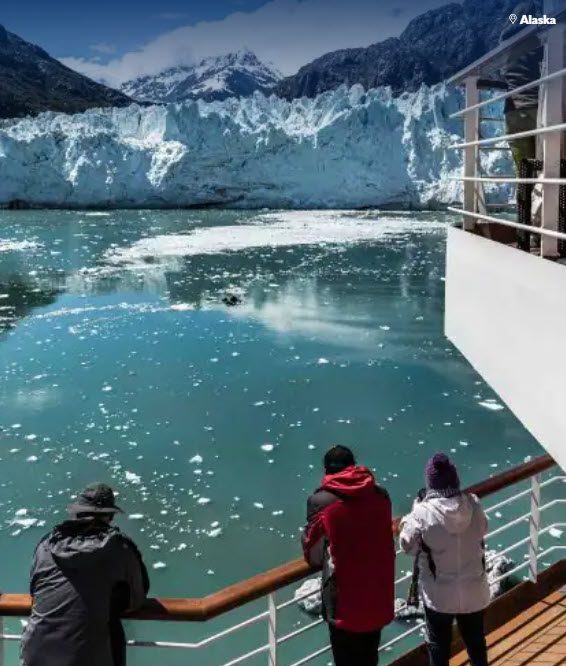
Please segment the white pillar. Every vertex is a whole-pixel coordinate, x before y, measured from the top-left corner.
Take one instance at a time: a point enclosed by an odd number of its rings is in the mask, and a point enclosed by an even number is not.
[[[540,525],[540,478],[538,474],[531,478],[531,494],[530,496],[531,504],[529,524],[530,528],[529,553],[529,577],[532,583],[536,583],[537,579],[537,561]]]
[[[479,108],[465,114],[464,119],[464,142],[478,141],[479,137]],[[479,154],[478,145],[468,146],[464,149],[464,177],[478,177],[478,156]],[[464,211],[477,212],[478,208],[477,183],[473,181],[464,181],[464,198],[463,205]],[[465,79],[465,108],[472,106],[479,102],[479,92],[477,84],[478,78],[474,76]],[[464,214],[463,228],[466,230],[472,230],[475,225],[475,219]]]
[[[563,78],[559,77],[543,84],[543,126],[547,127],[553,125],[562,123]],[[561,132],[552,132],[542,135],[543,151],[543,178],[560,178]],[[559,25],[547,31],[547,40],[545,48],[545,73],[550,74],[563,67],[564,27]],[[553,185],[545,184],[543,188],[542,200],[543,198],[541,227],[547,229],[558,231],[559,203],[559,185]],[[543,235],[541,239],[541,256],[548,257],[556,257],[558,253],[558,243],[557,239]]]
[[[269,647],[268,658],[268,666],[277,666],[277,611],[275,595],[273,593],[268,595],[268,609],[269,613],[268,620],[268,643]]]

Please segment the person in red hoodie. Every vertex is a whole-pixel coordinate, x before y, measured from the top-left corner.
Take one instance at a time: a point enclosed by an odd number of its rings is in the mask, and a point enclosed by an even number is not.
[[[392,529],[392,509],[388,493],[377,484],[369,469],[357,465],[352,451],[345,446],[333,446],[324,457],[325,476],[319,489],[309,497],[307,504],[307,524],[302,537],[305,560],[313,567],[322,567],[322,597],[323,617],[328,623],[335,666],[375,666],[378,662],[378,652],[382,628],[394,619],[395,550]]]

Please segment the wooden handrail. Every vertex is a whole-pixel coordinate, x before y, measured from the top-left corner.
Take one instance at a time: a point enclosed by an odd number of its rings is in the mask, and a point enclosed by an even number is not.
[[[203,598],[174,598],[148,599],[141,609],[127,615],[128,619],[170,621],[207,621],[296,582],[315,572],[303,559],[297,559],[227,587]],[[530,461],[471,486],[465,490],[482,497],[488,496],[553,467],[556,463],[548,454]],[[25,594],[1,594],[0,599],[0,616],[29,616],[31,605],[30,596]],[[394,518],[392,526],[394,534],[398,534],[400,518]]]

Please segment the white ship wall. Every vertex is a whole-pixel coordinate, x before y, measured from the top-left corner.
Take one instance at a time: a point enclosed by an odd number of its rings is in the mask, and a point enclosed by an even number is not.
[[[566,471],[566,267],[451,227],[448,232],[445,330],[448,337],[498,394],[524,425]],[[493,446],[504,445],[494,441]]]

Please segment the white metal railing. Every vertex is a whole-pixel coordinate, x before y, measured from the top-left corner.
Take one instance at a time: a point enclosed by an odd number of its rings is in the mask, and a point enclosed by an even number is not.
[[[524,571],[530,580],[536,581],[540,561],[552,554],[566,550],[566,545],[556,545],[542,549],[539,544],[541,537],[557,530],[566,530],[566,522],[551,522],[542,528],[540,519],[549,511],[566,503],[566,497],[555,497],[541,505],[541,491],[566,482],[566,475],[559,474],[541,482],[540,474],[531,477],[529,488],[517,492],[488,507],[485,512],[490,517],[495,514],[496,519],[503,519],[499,510],[517,505],[522,501],[526,501],[528,510],[492,529],[485,538],[488,544],[496,538],[500,541],[503,535],[522,526],[528,527],[527,534],[514,539],[504,547],[496,550],[494,558],[524,549],[524,561],[490,582],[495,583],[515,576]],[[322,624],[323,619],[315,619],[287,633],[280,634],[278,630],[280,612],[313,595],[312,593],[277,603],[276,593],[266,595],[266,610],[196,642],[129,640],[128,646],[134,648],[164,648],[200,651],[240,631],[265,621],[267,625],[267,641],[254,648],[227,661],[223,662],[222,666],[233,666],[250,661],[262,654],[266,654],[268,666],[277,666],[279,649],[281,645],[305,635]],[[380,647],[381,652],[388,650],[422,630],[424,621],[415,621],[414,625],[394,636]],[[324,644],[295,661],[289,666],[303,666],[330,651],[330,645]],[[4,626],[0,618],[0,655],[3,655],[3,641],[19,641],[20,635],[4,632]],[[401,572],[395,583],[400,598],[404,591],[399,589],[411,577],[411,573]]]
[[[566,67],[559,70],[548,75],[543,76],[517,87],[512,90],[493,96],[453,113],[448,116],[452,119],[464,116],[467,113],[497,103],[515,95],[538,86],[549,81],[566,76]],[[481,118],[482,121],[489,120],[503,120],[498,118]]]
[[[478,224],[495,223],[541,236],[540,253],[542,257],[556,258],[559,254],[558,241],[566,241],[566,236],[559,231],[559,187],[566,185],[566,179],[560,177],[562,135],[566,130],[563,105],[564,78],[566,74],[564,58],[564,26],[559,24],[545,29],[527,29],[516,35],[510,42],[514,47],[538,32],[544,48],[543,74],[534,80],[484,100],[480,100],[478,83],[481,67],[503,54],[508,58],[513,58],[510,45],[502,45],[479,61],[451,79],[455,83],[463,83],[465,87],[465,107],[449,116],[453,118],[463,117],[464,123],[464,141],[454,144],[451,148],[464,151],[463,168],[463,210],[451,207],[450,211],[463,213],[463,230],[472,231]],[[540,86],[541,91],[539,121],[536,128],[514,133],[484,138],[480,136],[480,109],[498,103],[524,91]],[[480,172],[480,151],[501,149],[499,144],[529,137],[540,137],[542,144],[542,177],[538,179],[489,176]],[[541,227],[522,224],[486,214],[485,196],[483,186],[486,182],[490,184],[540,185],[542,192]]]
[[[465,211],[466,215],[476,220],[486,222],[499,224],[505,226],[512,227],[521,230],[540,235],[542,237],[547,237],[566,241],[566,233],[540,227],[534,227],[503,218],[477,213],[469,211]],[[460,213],[464,212],[461,208],[449,207],[446,209],[451,212]]]

